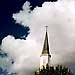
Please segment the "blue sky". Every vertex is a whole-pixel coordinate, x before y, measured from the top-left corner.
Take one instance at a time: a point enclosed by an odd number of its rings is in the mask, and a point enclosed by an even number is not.
[[[12,1],[8,0],[1,0],[0,3],[0,18],[1,16],[0,23],[0,43],[1,41],[5,36],[9,35],[13,35],[17,38],[19,38],[24,35],[26,34],[27,37],[28,32],[26,31],[29,31],[28,27],[25,28],[17,24],[15,24],[15,22],[12,17],[12,14],[16,12],[17,12],[22,9],[22,6],[26,0],[10,0]],[[45,0],[28,0],[32,3],[30,4],[34,7],[32,9],[37,6],[41,6],[41,5]],[[47,1],[49,0],[46,0]]]

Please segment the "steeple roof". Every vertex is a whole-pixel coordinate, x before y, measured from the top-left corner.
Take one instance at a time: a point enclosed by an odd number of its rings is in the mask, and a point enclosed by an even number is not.
[[[44,43],[42,52],[42,56],[44,54],[46,54],[50,55],[49,50],[48,38],[47,29],[46,30],[46,31]]]

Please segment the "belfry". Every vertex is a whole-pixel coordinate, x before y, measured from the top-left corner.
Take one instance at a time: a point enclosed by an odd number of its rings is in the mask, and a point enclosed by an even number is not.
[[[49,66],[51,56],[49,50],[48,38],[47,29],[48,26],[46,26],[46,31],[44,43],[42,51],[40,58],[40,68],[41,70],[43,66],[46,67],[47,63]]]

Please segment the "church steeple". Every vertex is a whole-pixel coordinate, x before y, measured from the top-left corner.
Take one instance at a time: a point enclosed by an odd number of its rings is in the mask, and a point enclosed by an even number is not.
[[[46,26],[46,31],[44,43],[43,47],[42,54],[43,55],[47,54],[50,55],[49,50],[48,38],[47,29],[48,26]]]
[[[46,33],[44,43],[43,47],[42,54],[49,54],[49,48],[48,39],[48,35],[46,30]]]
[[[47,28],[49,26],[46,26],[46,31],[44,43],[41,56],[40,57],[40,69],[41,69],[43,65],[45,68],[48,63],[49,65],[51,54],[50,56],[49,49],[48,39]]]

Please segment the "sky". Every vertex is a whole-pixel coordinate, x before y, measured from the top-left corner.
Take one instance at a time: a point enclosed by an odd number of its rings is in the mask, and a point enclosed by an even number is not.
[[[13,35],[17,38],[19,38],[24,35],[29,33],[26,32],[26,29],[28,31],[29,30],[27,27],[27,29],[17,24],[16,25],[12,17],[12,15],[13,13],[20,12],[18,11],[22,9],[22,5],[24,4],[26,0],[10,0],[12,1],[8,0],[1,0],[0,3],[0,18],[1,16],[0,23],[0,37],[1,35],[0,40],[0,44],[1,42],[1,41],[5,36],[9,35]],[[28,0],[30,1],[32,6],[33,6],[32,9],[37,6],[41,6],[41,5],[45,0]],[[17,27],[17,31],[16,29]],[[49,0],[46,0],[47,1]]]
[[[21,0],[14,0],[10,2],[9,0],[5,1],[2,1],[0,6],[1,6],[0,14],[1,18],[0,25],[0,30],[1,54],[0,53],[1,59],[1,63],[0,63],[2,68],[7,69],[10,73],[11,74],[16,71],[17,75],[28,75],[33,74],[35,70],[39,67],[40,56],[42,49],[45,33],[45,25],[49,25],[48,26],[49,44],[51,56],[51,64],[53,65],[57,64],[61,64],[70,66],[71,69],[72,67],[72,71],[75,72],[75,52],[75,45],[74,47],[75,41],[75,28],[74,24],[75,24],[74,20],[75,12],[75,1],[73,0],[60,0],[52,2],[51,1],[41,0],[34,1],[34,0],[25,1]]]

